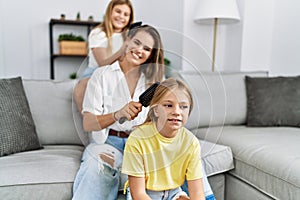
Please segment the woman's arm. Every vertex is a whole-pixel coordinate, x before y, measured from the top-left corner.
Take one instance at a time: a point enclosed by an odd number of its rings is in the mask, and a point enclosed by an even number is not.
[[[190,199],[191,200],[205,200],[204,188],[203,187],[202,179],[195,179],[197,180],[192,180],[188,181],[188,188]]]
[[[91,131],[98,131],[108,127],[117,121],[122,117],[126,117],[128,121],[129,120],[133,120],[138,114],[142,109],[142,104],[139,102],[134,102],[132,101],[127,104],[121,109],[115,112],[102,115],[96,115],[89,112],[84,112],[83,115],[83,126],[84,130],[88,132]]]
[[[145,187],[145,178],[143,177],[128,176],[129,185],[130,189],[131,196],[133,200],[151,200],[151,198],[147,195]]]
[[[98,131],[108,127],[109,126],[115,122],[113,114],[115,113],[111,113],[103,115],[96,115],[89,112],[84,112],[83,115],[83,129],[88,132],[91,131]]]

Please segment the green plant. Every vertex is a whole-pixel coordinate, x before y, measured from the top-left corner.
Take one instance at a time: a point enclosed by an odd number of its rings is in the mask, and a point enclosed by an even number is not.
[[[172,76],[172,69],[171,62],[168,58],[164,58],[165,70],[165,77],[168,78]]]
[[[71,33],[69,34],[60,34],[58,38],[59,43],[61,41],[85,41],[85,40],[82,36],[78,35],[80,36],[77,36]]]
[[[171,65],[171,61],[167,58],[164,58],[164,63],[166,66],[170,66]]]
[[[64,20],[65,18],[65,14],[61,14],[61,20]]]
[[[70,79],[76,79],[77,77],[77,73],[75,71],[73,74],[72,72],[69,76]]]
[[[89,21],[93,21],[93,16],[91,14],[88,18]]]
[[[76,19],[79,20],[80,20],[80,12],[78,12],[76,16]]]

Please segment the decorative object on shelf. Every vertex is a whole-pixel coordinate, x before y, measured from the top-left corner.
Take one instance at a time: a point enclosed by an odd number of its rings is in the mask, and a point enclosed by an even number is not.
[[[74,72],[70,74],[69,77],[71,79],[76,79],[77,78],[77,74],[78,73]]]
[[[58,41],[60,42],[61,41],[67,41],[65,40],[70,41],[85,41],[85,40],[82,36],[78,35],[80,36],[77,36],[71,33],[69,34],[63,34],[59,35]]]
[[[93,21],[93,16],[91,14],[88,18],[88,21]]]
[[[172,71],[171,62],[168,58],[164,58],[165,71],[165,75],[167,79],[168,78],[172,76]]]
[[[216,45],[217,25],[219,22],[222,23],[230,23],[237,22],[241,19],[240,18],[237,5],[235,0],[199,0],[196,14],[194,20],[197,23],[207,23],[209,24],[213,22],[214,24],[213,50],[212,57],[212,71],[216,70],[215,69],[215,59]]]
[[[53,34],[56,30],[55,26],[56,27],[59,26],[66,27],[70,26],[71,27],[75,26],[78,27],[83,30],[86,30],[86,36],[87,38],[89,34],[93,27],[97,26],[102,22],[98,21],[85,21],[69,20],[67,19],[63,20],[59,19],[55,19],[51,18],[49,22],[49,31],[50,51],[50,79],[55,79],[55,59],[60,57],[63,58],[65,57],[69,59],[78,58],[85,59],[87,55],[87,54],[76,55],[72,54],[65,54],[55,53],[54,48],[54,38]],[[56,38],[55,41],[56,43]]]
[[[76,16],[76,20],[79,21],[80,21],[81,17],[80,16],[80,12],[78,12]]]
[[[61,16],[60,20],[65,20],[65,14],[64,14],[59,15]]]
[[[58,42],[59,42],[60,54],[63,55],[87,55],[87,43],[82,36],[76,36],[71,33],[69,34],[63,34],[59,35]]]

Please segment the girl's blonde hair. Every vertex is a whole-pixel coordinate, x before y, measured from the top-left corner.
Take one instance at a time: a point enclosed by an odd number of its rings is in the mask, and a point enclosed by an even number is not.
[[[190,90],[186,84],[182,81],[174,78],[169,78],[160,83],[160,84],[156,89],[152,99],[150,103],[150,108],[146,119],[144,123],[148,123],[153,121],[157,121],[157,118],[154,113],[154,109],[161,101],[166,95],[175,90],[178,89],[184,93],[187,97],[189,101],[190,105],[189,110],[189,116],[193,108],[193,99],[192,94]]]
[[[99,24],[96,28],[100,28],[103,32],[104,31],[108,40],[108,49],[111,53],[112,48],[111,43],[111,38],[114,32],[113,26],[111,22],[111,16],[113,8],[117,5],[121,5],[126,4],[130,9],[130,16],[128,24],[126,25],[122,31],[123,36],[123,40],[125,39],[127,32],[127,31],[134,20],[134,13],[132,4],[130,0],[111,0],[106,9],[106,11],[103,22]]]
[[[153,27],[149,25],[143,25],[134,28],[130,30],[128,36],[130,39],[134,37],[135,36],[137,32],[143,31],[147,33],[152,37],[154,41],[154,45],[152,49],[151,54],[144,64],[142,64],[140,68],[141,72],[144,73],[149,85],[150,85],[155,82],[163,80],[165,67],[164,64],[164,54],[163,47],[160,35],[158,31]]]

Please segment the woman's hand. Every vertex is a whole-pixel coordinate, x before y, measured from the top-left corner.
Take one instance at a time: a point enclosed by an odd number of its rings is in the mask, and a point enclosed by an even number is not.
[[[121,109],[118,111],[114,113],[115,120],[119,121],[122,117],[125,117],[128,121],[132,120],[141,112],[142,108],[142,104],[140,102],[136,102],[132,101],[127,104]]]

